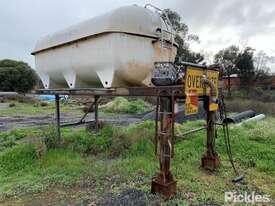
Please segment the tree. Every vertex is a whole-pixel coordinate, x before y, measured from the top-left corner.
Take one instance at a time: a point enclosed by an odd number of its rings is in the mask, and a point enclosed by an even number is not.
[[[228,82],[228,95],[231,96],[231,75],[234,74],[238,72],[238,68],[236,66],[236,62],[238,58],[240,52],[238,47],[233,45],[229,47],[219,51],[214,57],[214,62],[220,64],[222,64],[224,69],[222,72],[225,77],[226,75]]]
[[[268,87],[271,83],[272,81],[270,69],[267,65],[268,63],[272,63],[274,57],[269,56],[262,50],[258,52],[253,56],[253,60],[255,68],[255,82],[261,82],[261,84]]]
[[[38,79],[36,74],[32,68],[26,63],[20,61],[16,61],[7,59],[3,60],[0,60],[0,91],[13,91],[18,92],[25,93],[31,90],[36,85],[37,79]]]
[[[251,83],[255,76],[255,69],[253,61],[253,57],[254,49],[253,49],[250,47],[246,47],[243,52],[239,53],[238,57],[236,61],[236,66],[238,69],[239,76],[241,80],[242,85],[249,84]]]
[[[182,19],[180,15],[176,12],[169,9],[165,9],[164,11],[166,12],[170,20],[174,30],[176,31],[175,40],[179,47],[178,48],[176,57],[175,62],[176,64],[180,64],[181,61],[183,61],[195,63],[199,63],[203,61],[204,59],[203,55],[200,55],[202,54],[191,51],[190,46],[190,42],[192,41],[199,42],[199,38],[198,36],[193,34],[189,34],[189,30],[187,25],[182,22]]]

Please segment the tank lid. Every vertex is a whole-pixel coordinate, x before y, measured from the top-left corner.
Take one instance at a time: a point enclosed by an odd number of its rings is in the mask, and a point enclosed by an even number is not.
[[[159,14],[152,11],[146,8],[135,5],[130,6],[125,6],[111,11],[107,13],[90,19],[78,24],[72,26],[68,28],[63,30],[44,37],[37,42],[35,47],[32,53],[33,54],[55,47],[61,46],[65,44],[69,43],[96,35],[101,33],[118,32],[128,33],[133,34],[146,36],[154,38],[158,38],[160,34],[156,31],[162,28],[164,32],[165,31],[169,32],[170,30],[169,26],[160,18]]]

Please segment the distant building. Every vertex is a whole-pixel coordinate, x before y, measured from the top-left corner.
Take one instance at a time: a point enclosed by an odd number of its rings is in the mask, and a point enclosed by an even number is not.
[[[274,89],[275,89],[275,75],[272,76],[271,84],[271,88]]]
[[[240,86],[240,79],[237,74],[231,74],[230,77],[230,87],[233,88],[239,88]],[[223,77],[224,87],[224,88],[228,88],[229,83],[228,81],[228,77]],[[275,79],[274,80],[275,82]]]

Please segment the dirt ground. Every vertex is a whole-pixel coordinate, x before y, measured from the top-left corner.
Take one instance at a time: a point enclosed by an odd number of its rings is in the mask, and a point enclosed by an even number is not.
[[[53,115],[42,115],[28,116],[24,115],[20,116],[13,116],[9,117],[9,116],[0,115],[0,131],[5,131],[10,130],[14,128],[27,127],[31,127],[42,126],[51,124],[55,123],[55,116]],[[141,121],[141,116],[137,115],[121,115],[123,114],[117,115],[113,115],[101,117],[100,118],[101,121],[112,124],[127,125],[132,123],[136,123],[140,121]],[[70,123],[77,122],[81,119],[82,116],[77,114],[71,113],[61,113],[61,122],[62,124],[66,123]],[[94,120],[94,113],[90,113],[86,119],[84,120],[86,121],[90,121]]]

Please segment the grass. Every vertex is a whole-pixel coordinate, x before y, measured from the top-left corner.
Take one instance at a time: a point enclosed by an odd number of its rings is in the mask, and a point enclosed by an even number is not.
[[[55,114],[55,102],[41,102],[37,101],[31,102],[21,102],[14,100],[6,100],[6,104],[7,103],[14,105],[13,107],[9,107],[4,109],[0,109],[0,116],[21,116],[42,115]],[[152,105],[140,99],[134,100],[129,100],[123,97],[117,97],[112,101],[100,107],[100,112],[101,116],[105,116],[112,113],[129,114],[138,114],[143,113],[151,109]],[[69,112],[72,113],[79,114],[83,113],[83,106],[64,103],[65,102],[61,102],[61,112],[65,113]]]
[[[29,194],[39,193],[41,197],[49,191],[58,189],[64,193],[68,193],[68,188],[81,188],[82,192],[78,193],[80,199],[95,197],[92,201],[96,201],[109,192],[116,194],[128,188],[138,188],[149,194],[151,177],[158,171],[158,159],[154,154],[154,147],[152,142],[154,134],[154,122],[148,121],[139,124],[131,125],[127,127],[118,127],[106,126],[97,134],[89,132],[82,128],[62,129],[62,148],[56,149],[50,149],[41,156],[37,156],[37,147],[33,144],[25,143],[6,148],[0,152],[0,198],[6,202],[13,201],[12,197],[16,196],[24,202],[24,198]],[[175,150],[176,154],[172,162],[171,170],[177,180],[178,192],[176,197],[162,204],[165,205],[183,205],[212,203],[223,204],[224,191],[256,191],[260,193],[268,194],[275,198],[275,135],[274,130],[275,118],[268,118],[264,121],[245,124],[242,127],[230,127],[233,152],[237,167],[245,176],[245,184],[234,184],[230,181],[234,176],[227,157],[221,130],[218,130],[217,149],[222,161],[221,167],[213,175],[200,169],[200,159],[205,150],[205,131],[190,135],[188,139],[176,141]],[[18,131],[12,131],[8,133],[1,133],[0,137],[8,139],[13,135],[23,141],[30,133],[30,136],[40,135],[39,131],[30,129],[26,131],[22,130]],[[178,131],[184,132],[202,125],[205,121],[195,121],[176,126]],[[86,190],[83,184],[88,185]]]
[[[84,172],[84,160],[78,154],[68,150],[49,150],[43,158],[39,159],[37,157],[34,147],[29,145],[25,145],[21,146],[17,146],[1,154],[0,163],[6,165],[0,172],[1,177],[0,182],[1,185],[0,190],[1,198],[9,197],[34,192],[41,192],[51,185],[59,184],[66,185],[74,183]]]
[[[37,103],[29,104],[31,103],[24,103],[16,101],[9,101],[8,103],[12,103],[16,106],[6,108],[4,109],[0,109],[0,116],[24,116],[39,115],[43,115],[54,114],[55,112],[55,104],[54,102],[50,102],[45,106],[41,106],[41,104]],[[70,112],[77,113],[77,114],[81,113],[81,107],[79,106],[73,106],[69,104],[66,104],[62,103],[61,106],[61,112]]]

